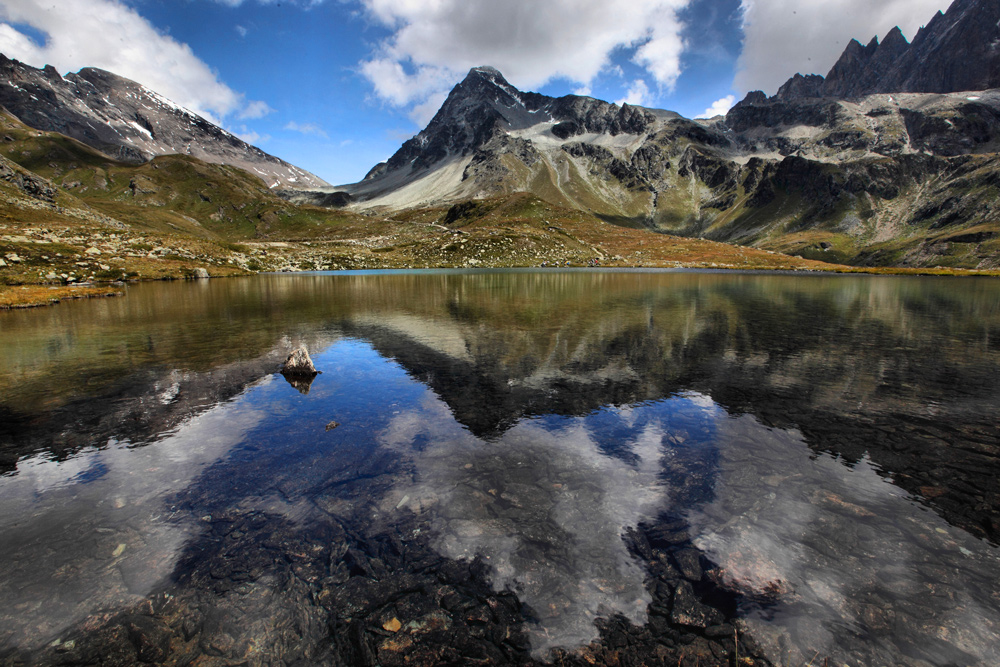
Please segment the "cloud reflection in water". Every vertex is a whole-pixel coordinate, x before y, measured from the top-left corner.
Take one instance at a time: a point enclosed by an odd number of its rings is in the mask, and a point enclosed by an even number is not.
[[[382,435],[382,443],[413,458],[416,472],[413,486],[397,490],[412,510],[430,514],[438,551],[447,558],[482,558],[491,565],[495,590],[512,589],[533,611],[537,619],[529,625],[533,654],[543,658],[553,648],[575,649],[598,637],[595,618],[619,613],[638,625],[644,624],[651,598],[644,584],[646,573],[627,548],[621,536],[629,528],[655,517],[667,500],[667,489],[661,477],[666,431],[656,419],[637,419],[635,409],[611,410],[629,435],[614,447],[622,456],[610,455],[589,427],[587,418],[531,420],[522,422],[491,442],[473,436],[452,419],[443,403],[429,398],[416,409],[397,416]],[[690,399],[673,399],[669,402],[695,407]],[[698,408],[709,419],[714,411]]]
[[[83,619],[102,609],[113,609],[140,601],[172,572],[185,544],[203,528],[164,504],[164,498],[193,482],[210,465],[221,459],[267,416],[249,403],[222,404],[192,418],[156,442],[135,449],[126,443],[112,443],[103,448],[87,447],[63,462],[42,454],[20,460],[14,473],[0,478],[0,497],[3,501],[0,517],[0,562],[7,564],[0,573],[0,644],[34,651]],[[257,386],[267,385],[274,379],[266,376]]]
[[[718,421],[716,438],[719,460],[712,502],[687,509],[687,516],[696,547],[720,567],[720,577],[727,586],[753,597],[771,598],[771,604],[746,606],[747,623],[776,664],[804,664],[816,654],[841,664],[997,664],[1000,660],[1000,616],[996,604],[1000,591],[994,574],[1000,567],[997,549],[953,526],[918,504],[865,459],[852,465],[828,455],[816,455],[797,432],[765,428],[750,415]]]

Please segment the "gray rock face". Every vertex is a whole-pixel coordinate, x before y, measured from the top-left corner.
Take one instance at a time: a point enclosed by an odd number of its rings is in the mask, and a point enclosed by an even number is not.
[[[20,167],[5,157],[0,156],[0,179],[12,185],[24,194],[34,199],[50,203],[54,203],[57,191],[52,183],[41,177]]]
[[[566,138],[584,133],[643,134],[657,118],[648,110],[627,105],[619,106],[591,98],[571,95],[559,98],[519,91],[506,81],[500,72],[491,67],[472,68],[464,80],[452,90],[442,107],[424,130],[408,141],[383,165],[376,165],[365,178],[366,182],[406,169],[428,169],[450,157],[469,155],[493,142],[508,149],[502,138],[507,132],[531,127],[544,122],[554,123],[552,131],[557,137]]]
[[[37,129],[65,134],[122,161],[141,163],[159,155],[186,154],[209,162],[239,167],[259,177],[269,186],[276,185],[293,188],[314,188],[328,185],[318,177],[266,153],[208,121],[135,82],[100,69],[86,68],[62,77],[50,66],[40,70],[0,55],[0,104],[26,124]]]
[[[956,0],[944,15],[939,11],[928,24],[917,33],[912,43],[908,43],[898,27],[889,32],[881,43],[874,37],[866,47],[854,39],[849,43],[841,57],[825,78],[814,75],[804,76],[797,74],[779,89],[777,97],[783,100],[817,97],[855,98],[880,93],[918,92],[933,93],[986,90],[1000,87],[1000,4],[993,0]]]

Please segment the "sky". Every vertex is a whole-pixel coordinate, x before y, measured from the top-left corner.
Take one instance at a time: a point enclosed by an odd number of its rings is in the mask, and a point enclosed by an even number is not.
[[[474,66],[493,65],[516,87],[552,95],[585,94],[609,101],[669,109],[691,118],[722,113],[752,89],[772,94],[794,72],[826,74],[852,37],[865,43],[898,25],[909,39],[952,0],[0,0],[0,53],[35,67],[51,64],[64,74],[87,66],[100,67],[139,82],[262,148],[334,184],[354,183],[428,123],[452,87]]]

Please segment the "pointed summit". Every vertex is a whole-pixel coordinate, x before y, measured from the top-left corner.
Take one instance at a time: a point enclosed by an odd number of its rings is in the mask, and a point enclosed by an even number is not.
[[[850,97],[853,93],[855,82],[862,77],[869,61],[878,47],[877,39],[872,41],[867,48],[855,39],[851,39],[840,58],[827,75],[824,90],[825,96],[844,97]]]
[[[786,99],[814,96],[853,98],[879,93],[913,92],[942,93],[1000,88],[1000,50],[994,46],[1000,43],[1000,3],[995,0],[955,0],[945,13],[937,12],[927,25],[919,30],[911,44],[898,27],[893,28],[879,44],[877,37],[864,46],[856,40],[852,40],[820,86],[814,79],[804,86],[805,80],[790,79],[781,89],[778,98]]]
[[[472,76],[476,74],[484,75],[488,77],[498,77],[503,80],[503,76],[499,70],[491,66],[485,65],[487,66],[478,66],[470,69],[468,76]]]

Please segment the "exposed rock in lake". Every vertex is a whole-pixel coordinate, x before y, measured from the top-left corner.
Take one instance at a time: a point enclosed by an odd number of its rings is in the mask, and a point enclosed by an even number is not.
[[[286,377],[293,378],[312,378],[320,372],[316,370],[305,346],[300,346],[287,356],[281,371]]]

